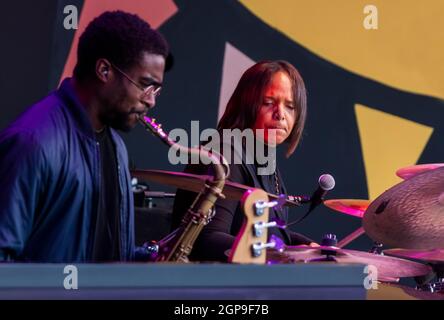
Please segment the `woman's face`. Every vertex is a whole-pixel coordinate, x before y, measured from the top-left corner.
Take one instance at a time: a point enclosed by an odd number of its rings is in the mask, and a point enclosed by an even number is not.
[[[296,115],[296,109],[294,103],[292,85],[291,80],[285,72],[279,71],[273,75],[270,82],[266,88],[265,88],[261,103],[253,129],[264,129],[263,138],[261,133],[257,131],[257,135],[264,140],[265,143],[269,145],[278,145],[285,141],[291,133],[295,123]]]

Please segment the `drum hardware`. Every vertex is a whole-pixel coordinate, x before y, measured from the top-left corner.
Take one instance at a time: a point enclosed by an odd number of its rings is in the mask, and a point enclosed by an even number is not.
[[[382,255],[383,253],[383,244],[376,242],[374,242],[372,247],[369,251],[369,253]]]
[[[428,265],[404,259],[354,250],[344,249],[331,246],[310,247],[306,246],[286,246],[280,251],[272,249],[267,250],[267,260],[271,263],[310,263],[314,262],[319,263],[332,263],[355,264],[372,265],[376,267],[378,271],[378,280],[383,281],[395,281],[399,278],[404,277],[413,277],[427,275],[432,272],[432,268]]]
[[[430,264],[433,271],[433,276],[414,278],[417,283],[417,289],[419,290],[436,293],[444,293],[444,249],[417,250],[413,249],[406,249],[398,248],[394,249],[384,250],[384,254],[392,256]]]
[[[416,288],[419,290],[434,293],[444,294],[444,264],[431,264],[431,266],[436,276],[436,277],[435,281],[433,278],[427,283],[422,284],[418,284]]]
[[[344,213],[351,216],[362,218],[365,211],[371,202],[370,200],[358,199],[331,199],[323,202],[325,206],[338,212]],[[366,232],[362,226],[356,230],[339,241],[336,247],[342,248],[349,244],[360,236]]]
[[[173,198],[175,197],[175,193],[169,193],[162,191],[145,191],[145,197],[150,198]]]
[[[386,191],[372,202],[360,203],[364,205],[359,211],[358,201],[366,201],[348,199],[328,200],[324,202],[326,206],[343,213],[363,218],[363,230],[359,229],[341,241],[338,245],[344,245],[360,235],[360,231],[366,232],[374,242],[373,246],[369,253],[388,263],[387,256],[393,256],[408,261],[414,260],[430,268],[431,272],[420,275],[409,274],[416,280],[418,289],[430,292],[444,292],[444,249],[435,249],[443,246],[444,240],[444,163],[434,163],[436,164],[417,165],[399,169],[396,174],[405,180]],[[383,250],[383,244],[402,249]],[[394,260],[389,263],[398,263]],[[401,271],[404,268],[400,264]],[[436,281],[432,281],[436,275]]]
[[[175,193],[169,193],[162,191],[145,191],[144,194],[144,207],[150,208],[154,208],[159,206],[159,202],[163,202],[164,204],[168,203],[172,203],[172,201],[175,197]]]
[[[133,179],[132,180],[132,189],[134,201],[134,205],[137,207],[145,207],[145,193],[149,188],[149,187],[143,184],[139,184],[137,179],[135,178]]]
[[[324,235],[321,242],[321,246],[335,247],[337,244],[337,238],[335,234],[328,234]]]
[[[351,242],[356,239],[360,236],[365,233],[365,229],[364,231],[363,227],[359,227],[359,228],[339,241],[337,245],[337,247],[342,248],[349,244]]]
[[[335,249],[338,242],[335,234],[328,234],[324,235],[321,241],[321,251],[321,255],[322,255],[326,256],[318,259],[309,260],[311,261],[309,262],[328,261],[336,261],[335,257],[337,252],[333,249]]]
[[[159,252],[159,244],[156,242],[158,241],[152,241],[144,243],[142,247],[146,250],[145,251],[149,258],[149,261],[153,261],[157,256]]]
[[[321,242],[321,246],[324,247],[330,248],[331,247],[336,247],[337,243],[337,238],[335,234],[325,234]],[[334,256],[336,253],[336,251],[327,249],[329,250],[323,249],[325,250],[321,250],[321,255],[326,255],[327,261],[331,259],[331,256]]]
[[[416,289],[423,291],[434,293],[444,293],[444,279],[440,278],[438,281],[426,284],[419,286],[416,287]]]

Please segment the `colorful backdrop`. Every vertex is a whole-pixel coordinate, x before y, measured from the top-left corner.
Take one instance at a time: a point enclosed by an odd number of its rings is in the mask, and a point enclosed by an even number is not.
[[[174,59],[174,67],[166,74],[164,88],[153,113],[165,129],[182,128],[190,131],[190,121],[199,120],[201,129],[215,126],[242,72],[256,61],[267,59],[286,59],[299,69],[306,83],[308,92],[308,118],[303,141],[291,158],[286,160],[280,155],[279,162],[289,191],[294,194],[309,194],[316,188],[319,175],[330,172],[336,179],[336,188],[328,194],[328,198],[374,199],[388,188],[401,181],[394,173],[398,168],[419,163],[444,162],[443,138],[444,98],[444,36],[444,2],[437,0],[416,1],[410,0],[316,0],[310,1],[294,0],[175,0],[86,0],[22,1],[2,3],[0,26],[2,48],[1,55],[0,91],[2,95],[0,129],[4,127],[29,105],[56,88],[61,79],[72,73],[78,36],[91,19],[105,10],[120,9],[136,13],[162,32],[170,43]],[[123,134],[133,166],[140,168],[151,168],[181,171],[182,167],[169,165],[165,146],[140,128],[136,128],[129,134]],[[335,233],[340,239],[360,226],[359,219],[320,207],[307,219],[294,228],[319,241],[324,233]],[[67,15],[63,10],[68,4],[78,8],[78,30],[66,29],[63,23]],[[365,250],[370,248],[371,240],[363,236],[349,247]],[[294,219],[305,213],[306,207],[292,209]],[[172,190],[163,186],[153,185],[154,190]]]

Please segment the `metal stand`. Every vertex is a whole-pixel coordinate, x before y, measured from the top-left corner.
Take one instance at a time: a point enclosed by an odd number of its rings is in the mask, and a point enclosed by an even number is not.
[[[431,282],[431,281],[427,283],[421,283],[423,284],[418,283],[418,281],[423,279],[419,279],[417,280],[415,277],[415,282],[416,280],[418,284],[416,288],[417,289],[423,291],[434,293],[439,293],[444,294],[444,264],[431,264],[432,268],[436,275],[436,281]]]
[[[382,243],[374,242],[372,247],[369,252],[375,254],[377,254],[382,255],[383,254],[382,249],[383,249],[383,245]]]

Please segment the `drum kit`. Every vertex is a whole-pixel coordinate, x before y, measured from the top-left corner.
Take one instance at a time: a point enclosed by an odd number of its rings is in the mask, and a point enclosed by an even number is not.
[[[387,190],[373,201],[360,199],[334,199],[324,201],[324,205],[333,210],[362,220],[362,227],[340,241],[334,243],[322,242],[319,247],[285,245],[278,249],[267,250],[267,262],[272,263],[335,263],[373,265],[378,269],[378,280],[383,283],[397,283],[400,278],[414,278],[417,285],[415,292],[426,294],[433,293],[444,299],[444,164],[433,164],[412,166],[399,169],[396,173],[403,181]],[[140,179],[145,179],[196,192],[200,192],[209,176],[153,170],[133,170],[132,175]],[[365,232],[375,242],[375,246],[368,252],[347,249],[343,247]],[[227,181],[223,191],[225,196],[232,199],[241,199],[243,194],[251,187]],[[293,201],[288,200],[285,204],[291,206],[300,205]],[[394,249],[382,250],[382,244]],[[267,194],[272,199],[278,199],[277,195]]]
[[[377,244],[382,244],[394,248],[383,250],[379,256],[384,262],[398,269],[394,274],[386,273],[385,269],[381,268],[383,275],[399,277],[415,277],[418,289],[423,292],[440,293],[444,299],[444,286],[444,164],[435,163],[410,166],[399,169],[396,173],[403,181],[387,190],[373,201],[348,199],[328,200],[323,203],[328,207],[340,212],[357,217],[362,218],[363,226],[359,234],[355,232],[355,236],[352,240],[364,232]],[[424,267],[430,268],[428,272]],[[396,258],[397,263],[391,258]]]

